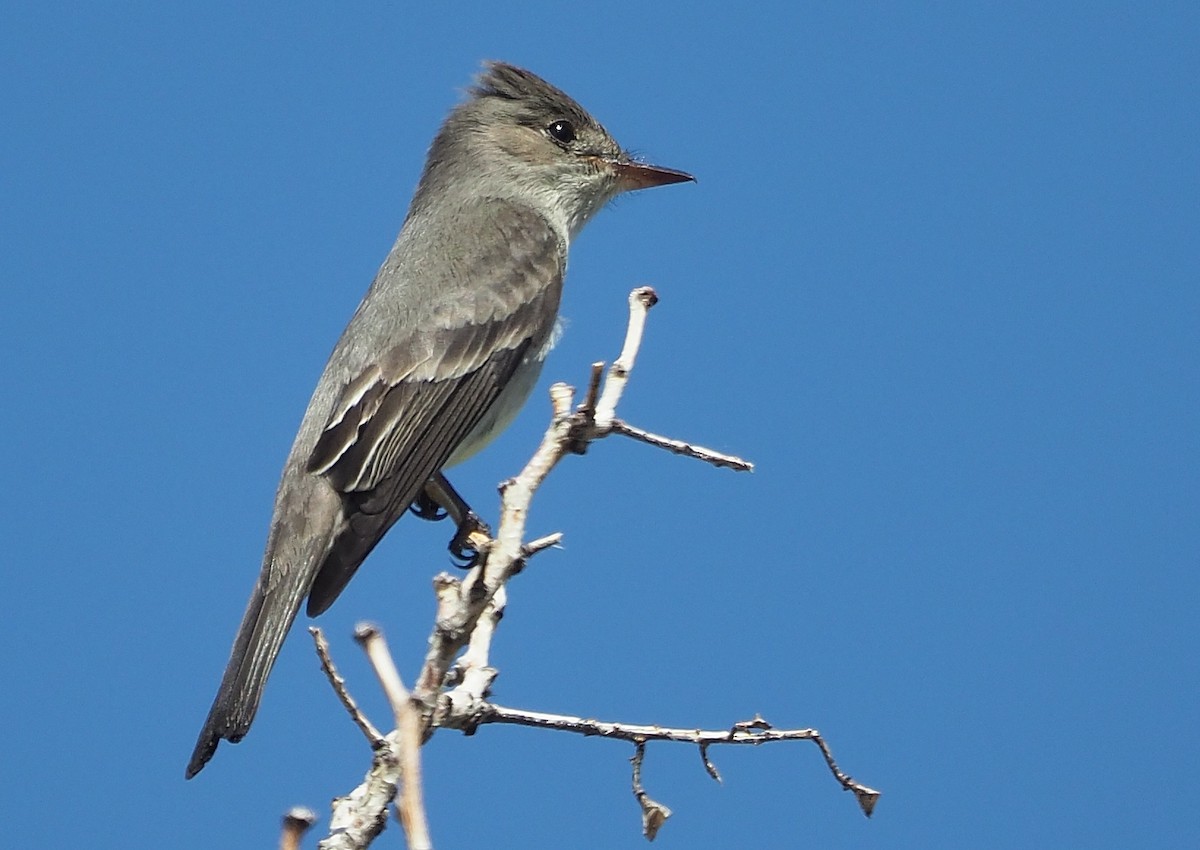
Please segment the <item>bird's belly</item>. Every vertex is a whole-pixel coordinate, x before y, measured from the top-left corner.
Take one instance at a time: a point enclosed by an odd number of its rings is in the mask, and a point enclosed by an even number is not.
[[[476,426],[459,445],[446,464],[446,468],[455,465],[467,459],[485,447],[511,423],[528,398],[539,377],[547,351],[543,350],[520,364],[514,372],[511,379]]]

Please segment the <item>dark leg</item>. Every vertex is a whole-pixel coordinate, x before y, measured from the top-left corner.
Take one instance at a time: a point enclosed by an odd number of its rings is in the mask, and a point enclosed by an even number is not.
[[[429,521],[442,521],[450,514],[442,506],[430,496],[424,488],[409,508],[417,517]]]
[[[461,561],[465,567],[472,566],[478,557],[479,546],[490,538],[490,529],[454,489],[442,473],[438,472],[428,480],[421,495],[412,508],[420,516],[439,519],[448,515],[453,519],[457,527],[457,531],[449,546],[452,556]],[[436,516],[439,508],[445,511],[441,516]]]

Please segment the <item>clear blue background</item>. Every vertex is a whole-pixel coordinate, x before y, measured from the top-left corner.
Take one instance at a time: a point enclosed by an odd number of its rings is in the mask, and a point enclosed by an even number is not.
[[[708,780],[692,748],[652,746],[645,773],[649,793],[676,810],[657,847],[1195,847],[1198,679],[1200,212],[1200,7],[1193,3],[840,4],[555,3],[501,11],[476,4],[44,4],[0,6],[0,333],[4,630],[0,817],[8,846],[273,847],[280,813],[295,803],[319,809],[358,783],[369,754],[324,681],[301,629],[288,642],[252,733],[188,784],[181,777],[257,569],[279,469],[323,361],[396,235],[432,133],[484,57],[530,66],[575,96],[646,159],[695,172],[700,182],[627,197],[599,216],[574,247],[564,310],[571,323],[543,378],[583,383],[589,362],[617,354],[629,288],[652,283],[662,295],[622,412],[635,424],[749,456],[758,471],[740,476],[614,439],[563,465],[534,503],[532,533],[565,532],[565,550],[541,555],[517,581],[495,652],[497,702],[609,719],[722,728],[758,712],[780,727],[818,726],[847,772],[884,792],[874,820],[863,818],[808,744],[712,752],[726,783]],[[472,738],[440,733],[425,751],[430,815],[438,846],[644,847],[622,743],[488,727]],[[359,618],[382,623],[406,676],[417,670],[433,608],[428,578],[445,567],[448,528],[405,518],[322,623],[356,693],[379,724],[388,714],[348,632]],[[542,390],[509,434],[454,479],[485,513],[495,515],[495,484],[518,469],[542,432],[549,410]]]

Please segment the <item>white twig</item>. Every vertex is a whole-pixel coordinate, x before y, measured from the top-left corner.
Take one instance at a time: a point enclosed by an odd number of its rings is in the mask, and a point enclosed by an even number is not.
[[[643,833],[650,842],[656,838],[658,832],[672,814],[671,810],[666,806],[650,798],[642,786],[641,775],[645,754],[645,741],[641,739],[635,739],[635,755],[630,759],[632,767],[632,791],[641,808],[642,814]]]
[[[502,514],[497,534],[480,559],[461,582],[452,584],[443,578],[438,586],[438,617],[415,690],[417,697],[431,705],[443,686],[454,657],[468,641],[491,598],[523,565],[528,554],[522,544],[528,508],[534,492],[565,452],[570,426],[571,388],[559,382],[550,389],[555,416],[536,452],[519,475],[502,486]],[[544,549],[558,540],[547,542],[545,538],[537,542]]]
[[[354,722],[364,734],[373,750],[386,744],[383,734],[374,726],[361,710],[346,688],[345,681],[338,671],[332,659],[328,642],[320,628],[313,626],[308,629],[313,638],[320,663],[336,694]]]
[[[477,621],[466,649],[455,664],[455,679],[458,684],[444,695],[442,704],[444,711],[438,716],[453,715],[465,710],[486,697],[498,671],[489,665],[489,655],[492,638],[503,614],[507,596],[506,589],[502,587],[497,590]]]
[[[485,703],[474,707],[473,714],[474,724],[501,723],[564,731],[591,737],[604,737],[644,744],[654,740],[690,743],[700,747],[702,760],[709,775],[719,781],[719,775],[707,754],[708,747],[715,745],[746,745],[757,746],[775,742],[805,740],[812,741],[820,750],[829,770],[844,789],[854,793],[864,813],[870,817],[880,792],[861,784],[839,769],[830,749],[818,730],[812,728],[776,729],[760,717],[738,723],[728,730],[704,730],[609,722],[586,718],[529,711]]]
[[[491,644],[506,604],[506,584],[534,554],[559,544],[562,535],[554,533],[523,544],[531,499],[541,484],[567,452],[583,453],[590,442],[615,433],[719,466],[748,471],[753,465],[742,459],[645,431],[616,418],[615,412],[637,358],[648,310],[658,301],[653,289],[645,286],[629,294],[629,322],[621,354],[605,375],[602,364],[593,364],[583,402],[573,412],[574,389],[559,382],[550,389],[553,417],[535,453],[518,475],[501,486],[501,516],[495,537],[478,548],[480,558],[462,580],[443,573],[433,580],[438,611],[422,667],[411,695],[406,691],[377,630],[369,629],[362,639],[396,716],[397,730],[382,738],[367,777],[349,796],[335,801],[331,835],[320,846],[326,850],[366,847],[386,824],[386,809],[404,778],[400,809],[411,849],[430,847],[420,796],[419,746],[440,726],[473,732],[480,723],[509,723],[624,739],[635,743],[634,790],[642,807],[644,831],[651,840],[671,811],[647,797],[640,781],[646,742],[653,740],[686,741],[698,745],[706,771],[717,780],[719,776],[706,751],[713,744],[760,744],[776,740],[810,739],[819,746],[831,771],[843,787],[854,792],[868,816],[879,794],[840,772],[821,736],[813,729],[773,730],[759,718],[726,731],[712,732],[610,723],[504,708],[485,701],[497,672],[489,663]],[[380,736],[354,706],[330,663],[326,671],[350,713],[371,741]]]
[[[613,418],[610,424],[610,431],[671,452],[676,454],[694,458],[718,467],[728,468],[740,471],[753,471],[755,465],[736,456],[726,454],[679,440],[658,435],[633,426],[619,419]]]
[[[636,360],[644,330],[648,312],[658,301],[657,293],[650,287],[642,287],[632,291],[629,296],[630,318],[622,351],[610,369],[598,402],[596,403],[594,420],[597,430],[603,433],[609,431],[618,404]]]
[[[317,817],[312,810],[302,807],[294,807],[285,814],[282,820],[282,827],[280,843],[280,850],[299,850],[301,841],[305,833],[315,824]]]
[[[383,635],[374,625],[361,623],[355,629],[355,637],[366,653],[392,708],[396,724],[396,739],[400,771],[402,779],[397,810],[410,850],[432,850],[433,846],[423,802],[420,756],[423,734],[422,713],[403,684]]]

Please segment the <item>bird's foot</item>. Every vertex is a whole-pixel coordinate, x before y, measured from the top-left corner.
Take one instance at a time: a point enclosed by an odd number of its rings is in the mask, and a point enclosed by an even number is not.
[[[474,567],[492,539],[489,526],[473,511],[469,511],[463,516],[456,533],[448,547],[454,560],[460,568],[467,569]]]
[[[450,513],[424,490],[422,490],[411,505],[409,509],[419,518],[430,521],[439,521],[445,519]]]

